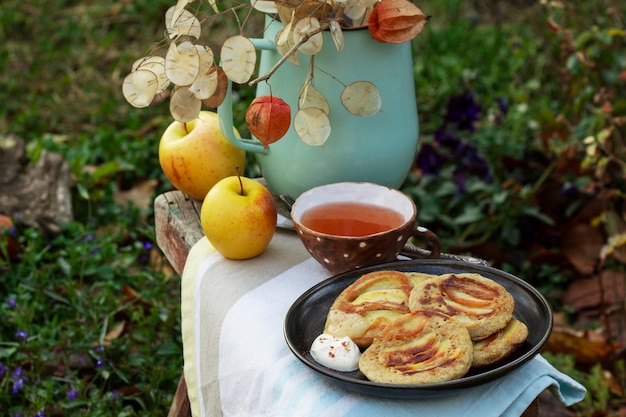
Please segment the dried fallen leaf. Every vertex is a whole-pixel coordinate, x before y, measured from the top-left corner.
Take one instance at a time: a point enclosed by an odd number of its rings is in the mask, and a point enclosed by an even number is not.
[[[590,364],[594,364],[605,361],[612,353],[612,347],[607,343],[592,341],[564,329],[554,328],[548,340],[543,349],[554,354],[566,354],[573,355],[579,363]]]
[[[114,198],[115,203],[122,206],[129,204],[131,204],[141,210],[148,210],[152,205],[153,201],[159,182],[157,179],[146,179],[138,182],[130,189],[116,192]]]
[[[584,274],[589,274],[594,271],[600,258],[600,254],[604,243],[604,237],[601,231],[588,223],[578,222],[572,224],[564,230],[561,239],[561,251],[578,271]]]
[[[602,248],[600,256],[603,261],[608,257],[612,255],[619,261],[626,264],[626,232],[622,232],[609,237],[608,241]]]
[[[122,321],[116,326],[109,330],[104,337],[103,344],[108,347],[111,343],[111,342],[117,339],[122,335],[124,331],[126,326],[126,322]]]
[[[622,302],[626,299],[626,276],[618,271],[606,270],[601,273],[601,281],[597,276],[592,278],[581,278],[572,282],[564,292],[562,300],[563,304],[569,307],[577,310],[595,308],[599,307],[604,304],[609,305]]]

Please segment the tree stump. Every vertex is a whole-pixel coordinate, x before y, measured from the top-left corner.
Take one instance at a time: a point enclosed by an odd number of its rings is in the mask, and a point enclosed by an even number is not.
[[[36,228],[46,235],[55,235],[59,233],[60,225],[72,222],[73,216],[70,187],[71,183],[71,174],[69,165],[61,155],[44,150],[37,161],[30,161],[26,153],[26,145],[24,140],[13,136],[0,137],[0,213],[14,218],[17,223]]]

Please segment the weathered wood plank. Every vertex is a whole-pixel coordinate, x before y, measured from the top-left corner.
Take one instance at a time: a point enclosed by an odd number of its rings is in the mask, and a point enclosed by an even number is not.
[[[157,244],[176,272],[181,276],[190,249],[204,235],[200,223],[200,216],[201,202],[191,199],[179,191],[171,191],[157,196],[154,203],[156,236]],[[184,374],[181,375],[177,389],[167,417],[191,417],[191,411]]]
[[[171,191],[157,196],[154,203],[156,235],[157,244],[177,273],[181,276],[190,248],[204,236],[200,222],[200,217],[201,202],[190,198],[179,191]]]
[[[187,393],[187,387],[185,379],[183,373],[181,375],[178,386],[167,417],[191,417],[191,411],[190,402]]]

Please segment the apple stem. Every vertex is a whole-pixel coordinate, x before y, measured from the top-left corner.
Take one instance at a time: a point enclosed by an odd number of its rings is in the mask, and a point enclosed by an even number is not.
[[[239,181],[240,187],[240,195],[244,196],[246,195],[245,192],[243,185],[243,183],[241,177],[239,173],[239,168],[238,166],[234,169],[236,169],[237,175]]]
[[[183,128],[186,134],[190,134],[189,133],[188,127],[186,122],[183,123]]]

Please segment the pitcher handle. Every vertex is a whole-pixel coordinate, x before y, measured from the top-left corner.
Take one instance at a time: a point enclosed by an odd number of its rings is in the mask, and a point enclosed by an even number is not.
[[[218,106],[217,111],[220,128],[223,134],[231,144],[242,150],[247,151],[266,154],[268,151],[263,144],[256,140],[252,139],[239,138],[236,136],[233,124],[232,107],[232,82],[228,79],[227,91],[223,102]],[[250,39],[257,50],[275,50],[276,46],[274,41],[262,38],[260,39]]]

